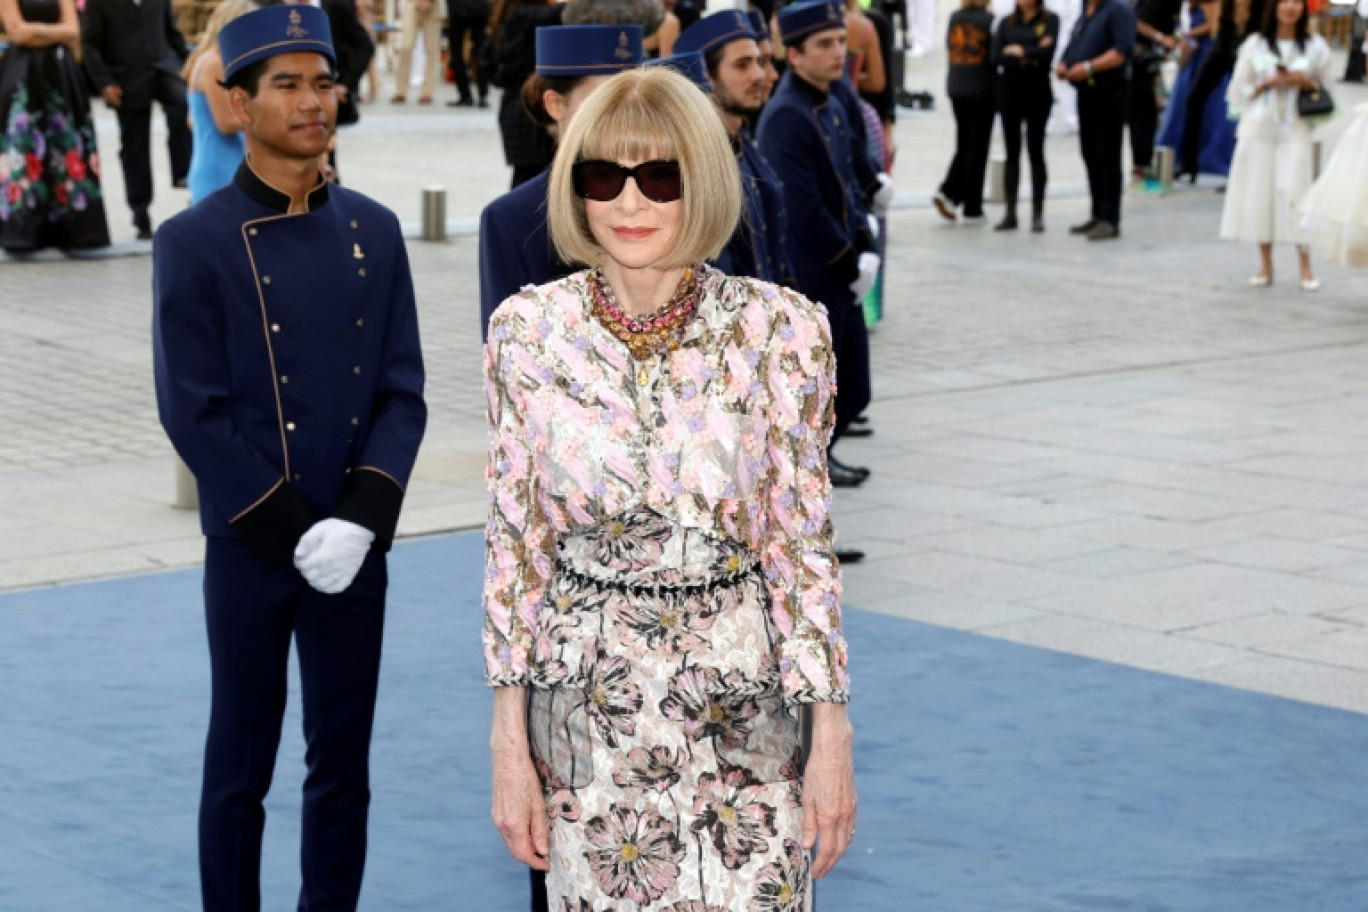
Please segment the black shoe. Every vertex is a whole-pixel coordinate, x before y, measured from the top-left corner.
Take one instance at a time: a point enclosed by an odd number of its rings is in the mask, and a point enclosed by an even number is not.
[[[1018,224],[1015,214],[1009,213],[994,227],[994,231],[1000,232],[1013,231],[1017,230]]]
[[[872,436],[874,432],[873,428],[867,424],[862,426],[851,426],[841,433],[841,438],[868,438]]]
[[[868,424],[870,420],[867,415],[861,414],[852,419],[851,420],[851,424],[860,425]]]
[[[829,461],[828,469],[831,485],[838,488],[852,488],[860,486],[867,480],[868,476],[834,461]]]
[[[474,100],[469,97],[463,97],[447,102],[447,107],[470,107],[474,106]]]
[[[1075,235],[1087,235],[1098,225],[1099,220],[1090,218],[1089,221],[1069,227],[1069,233]]]
[[[490,106],[487,97],[481,97],[478,102],[478,107],[482,109],[488,109]]]
[[[177,178],[172,181],[173,189],[188,189],[188,182],[186,178]]]
[[[153,236],[152,225],[149,216],[145,213],[135,213],[133,221],[136,233],[136,239],[142,241],[152,240]]]
[[[853,564],[862,562],[866,556],[865,552],[855,549],[837,549],[833,552],[839,564]]]
[[[1099,221],[1092,230],[1088,232],[1086,236],[1089,241],[1102,241],[1116,239],[1120,237],[1119,227],[1109,222]]]
[[[1036,215],[1032,217],[1031,230],[1034,233],[1042,233],[1045,231],[1045,227],[1042,215]]]

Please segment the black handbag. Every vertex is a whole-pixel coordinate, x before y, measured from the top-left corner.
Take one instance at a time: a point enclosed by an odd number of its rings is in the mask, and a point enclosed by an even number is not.
[[[1315,90],[1302,89],[1298,94],[1297,101],[1297,114],[1304,119],[1329,117],[1335,111],[1335,103],[1332,95],[1319,81]]]

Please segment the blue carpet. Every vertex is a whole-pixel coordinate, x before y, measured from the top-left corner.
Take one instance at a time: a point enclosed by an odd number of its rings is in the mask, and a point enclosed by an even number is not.
[[[819,889],[820,910],[1220,912],[1365,912],[1368,901],[1368,717],[1196,683],[850,610],[846,617],[854,661],[861,815],[853,852]],[[208,686],[198,570],[0,595],[0,909],[4,912],[137,912],[197,908],[195,812]],[[480,678],[478,585],[481,549],[477,534],[407,542],[396,549],[375,745],[371,847],[363,906],[381,912],[526,909],[526,879],[488,823],[488,696]],[[297,885],[298,815],[303,752],[293,703],[268,811],[263,887],[267,910],[291,909]]]

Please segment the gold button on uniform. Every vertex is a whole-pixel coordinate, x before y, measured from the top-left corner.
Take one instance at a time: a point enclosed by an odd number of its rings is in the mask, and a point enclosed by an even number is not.
[[[354,219],[350,221],[350,227],[354,230],[358,229],[359,226],[357,220]]]
[[[362,370],[360,366],[353,366],[353,373],[358,376],[361,374]]]
[[[296,423],[292,421],[286,423],[286,430],[292,432],[296,430]]]
[[[364,319],[358,318],[355,324],[357,328],[364,328]]]
[[[355,427],[355,426],[359,426],[359,417],[351,417],[351,425]]]
[[[302,473],[294,473],[293,477],[294,481],[298,482],[302,480]]]
[[[272,323],[270,328],[272,333],[278,333],[282,330],[280,324],[276,323]]]
[[[258,229],[255,227],[249,227],[249,235],[254,237],[258,235]]]
[[[358,275],[363,278],[366,276],[366,272],[365,268],[359,268],[358,271]]]
[[[265,285],[270,285],[272,281],[271,277],[268,275],[262,277],[262,283]]]
[[[288,375],[280,375],[280,384],[288,384],[290,379]]]

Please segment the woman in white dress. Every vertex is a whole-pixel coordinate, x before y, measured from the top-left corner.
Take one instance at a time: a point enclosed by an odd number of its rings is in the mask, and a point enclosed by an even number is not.
[[[1228,182],[1220,236],[1258,244],[1261,258],[1260,271],[1249,280],[1251,285],[1263,287],[1273,283],[1272,245],[1296,243],[1299,255],[1301,288],[1310,292],[1320,288],[1312,269],[1306,235],[1301,229],[1299,209],[1313,180],[1311,127],[1298,113],[1298,92],[1320,89],[1329,79],[1330,50],[1321,36],[1309,34],[1306,0],[1278,0],[1267,9],[1262,30],[1250,36],[1241,46],[1227,95],[1229,112],[1238,117],[1237,142]]]
[[[1368,102],[1356,106],[1353,120],[1336,145],[1328,164],[1308,193],[1303,206],[1302,228],[1330,261],[1342,266],[1368,267]]]

